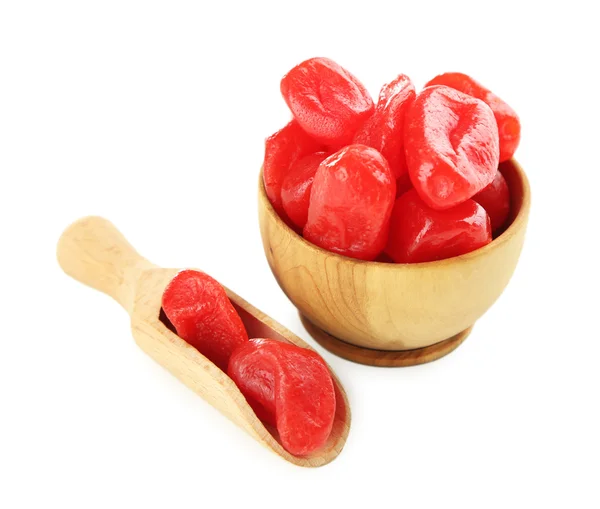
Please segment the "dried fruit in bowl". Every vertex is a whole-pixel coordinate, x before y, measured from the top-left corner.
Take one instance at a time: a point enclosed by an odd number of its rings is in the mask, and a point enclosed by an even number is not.
[[[487,212],[490,218],[492,231],[496,232],[503,227],[507,220],[510,212],[510,192],[506,181],[500,171],[498,171],[493,181],[485,188],[473,197],[473,200],[480,204]]]
[[[353,142],[357,144],[363,144],[377,149],[387,160],[392,172],[397,179],[406,174],[407,170],[404,148],[404,124],[406,112],[416,96],[414,86],[408,76],[400,74],[397,78],[382,87],[374,113],[356,134]]]
[[[328,155],[326,152],[318,152],[304,157],[296,161],[291,167],[283,182],[281,193],[283,207],[287,215],[294,224],[301,229],[305,226],[307,219],[310,200],[310,194],[315,174],[320,164]]]
[[[375,149],[362,145],[349,145],[326,159],[321,163],[315,175],[311,192],[308,219],[303,231],[304,237],[309,241],[325,249],[350,257],[366,260],[374,260],[386,244],[389,226],[389,220],[396,193],[396,184],[385,158]]]
[[[447,86],[469,95],[477,98],[483,101],[490,106],[496,119],[499,133],[499,161],[502,162],[512,158],[520,142],[520,137],[521,127],[519,118],[515,111],[505,102],[496,95],[472,78],[466,74],[453,72],[439,75],[428,82],[426,86],[441,85]]]
[[[374,109],[373,101],[366,89],[353,75],[333,61],[326,58],[313,58],[303,62],[292,69],[281,80],[281,92],[295,119],[306,132],[316,140],[332,148],[337,149],[351,142],[355,133],[372,114]]]
[[[492,182],[497,170],[499,157],[498,140],[498,129],[491,109],[482,101],[445,86],[433,86],[424,89],[417,97],[407,113],[405,132],[405,141],[407,164],[412,183],[419,195],[428,206],[438,210],[450,208],[467,200]]]
[[[297,122],[291,121],[283,128],[269,137],[265,143],[265,153],[263,165],[263,179],[267,195],[275,210],[281,215],[284,211],[281,198],[281,189],[284,179],[293,163],[303,156],[316,152],[321,149],[321,145],[304,132]]]
[[[385,253],[398,263],[415,263],[439,260],[464,254],[484,246],[492,240],[490,221],[485,209],[473,200],[468,200],[450,209],[440,211],[432,209],[423,202],[414,188],[397,199],[392,212],[389,237]]]

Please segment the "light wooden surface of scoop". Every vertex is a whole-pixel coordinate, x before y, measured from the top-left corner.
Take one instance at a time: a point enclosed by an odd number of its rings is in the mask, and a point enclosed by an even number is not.
[[[337,409],[331,435],[323,449],[307,457],[297,457],[290,454],[277,442],[275,430],[268,430],[257,417],[235,384],[228,376],[194,348],[171,331],[160,318],[162,294],[167,284],[179,270],[159,268],[138,254],[111,222],[99,217],[88,217],[78,220],[67,229],[58,241],[57,255],[60,266],[70,276],[113,297],[130,314],[132,332],[136,342],[145,352],[218,410],[245,430],[259,442],[285,459],[300,466],[317,467],[332,461],[342,450],[349,432],[350,414],[347,397],[337,377],[332,373],[336,390]],[[304,348],[311,348],[305,342],[225,287],[229,298],[240,315],[250,337],[265,337],[288,342]]]

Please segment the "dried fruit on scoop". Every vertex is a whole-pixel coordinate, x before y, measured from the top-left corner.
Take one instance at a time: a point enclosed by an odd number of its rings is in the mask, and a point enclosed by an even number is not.
[[[323,447],[330,435],[334,420],[336,405],[334,384],[326,364],[317,353],[291,344],[268,339],[251,339],[248,343],[236,350],[230,359],[228,373],[262,421],[276,427],[283,447],[292,454],[300,456],[307,455]]]
[[[241,319],[235,310],[222,286],[215,280],[203,272],[192,270],[183,270],[176,275],[167,286],[163,294],[162,307],[167,317],[176,329],[177,335],[194,347],[225,372],[229,359],[234,350],[248,341],[248,337]]]

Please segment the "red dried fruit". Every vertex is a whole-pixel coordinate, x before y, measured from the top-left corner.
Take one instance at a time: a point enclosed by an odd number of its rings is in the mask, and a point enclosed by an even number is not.
[[[232,305],[223,287],[213,278],[202,272],[191,270],[183,270],[176,275],[167,286],[162,296],[162,307],[167,317],[176,329],[178,335],[224,371],[226,371],[229,359],[234,350],[248,341],[248,337],[242,321]]]
[[[507,221],[510,211],[510,194],[508,186],[501,172],[498,171],[493,181],[485,188],[473,197],[473,200],[480,204],[486,211],[490,218],[492,231],[495,232],[501,228]]]
[[[372,99],[366,89],[353,75],[328,58],[313,58],[303,62],[289,71],[281,80],[281,92],[295,119],[307,133],[320,142],[330,147],[338,148],[350,143],[355,133],[373,112],[374,107]]]
[[[328,155],[326,152],[317,152],[297,160],[291,167],[288,173],[284,179],[281,191],[281,197],[284,210],[293,223],[301,229],[305,226],[307,220],[311,189],[315,174],[320,164]]]
[[[498,132],[496,122],[489,106],[482,101],[445,86],[432,86],[424,89],[413,102],[406,116],[405,135],[405,150],[410,178],[418,194],[428,206],[438,210],[450,208],[470,198],[489,184],[493,179],[497,170],[499,153],[498,146]]]
[[[387,160],[393,175],[397,178],[407,173],[406,160],[404,150],[404,128],[405,114],[415,97],[415,88],[408,76],[400,74],[396,79],[382,87],[374,113],[363,125],[355,135],[353,143],[366,145],[374,148],[380,152]]]
[[[483,101],[490,106],[496,119],[499,133],[499,149],[500,153],[499,160],[501,162],[508,160],[513,156],[519,144],[521,127],[519,118],[515,111],[505,102],[489,90],[468,75],[461,73],[445,73],[437,76],[428,82],[426,86],[439,85],[447,86],[469,95],[477,98]]]
[[[297,122],[291,121],[283,128],[266,139],[265,146],[265,154],[263,166],[263,177],[266,193],[272,205],[280,215],[283,211],[283,207],[281,199],[281,187],[286,174],[293,163],[299,158],[322,149],[320,145],[304,132]]]
[[[490,221],[485,209],[470,199],[450,209],[440,211],[429,208],[421,199],[415,189],[407,192],[397,199],[391,217],[389,238],[385,251],[396,263],[417,263],[444,259],[467,253],[488,244],[492,239]]]
[[[383,249],[386,243],[389,225],[389,219],[395,198],[396,186],[387,162],[379,152],[372,148],[362,145],[350,145],[330,156],[321,163],[315,175],[311,192],[308,219],[303,232],[305,238],[316,245],[328,250],[350,257],[366,260],[373,260]]]
[[[299,456],[307,455],[323,447],[330,435],[334,419],[336,405],[334,385],[327,366],[320,356],[313,351],[270,339],[252,339],[247,343],[236,350],[230,359],[228,373],[261,420],[276,427],[283,447],[292,454]]]

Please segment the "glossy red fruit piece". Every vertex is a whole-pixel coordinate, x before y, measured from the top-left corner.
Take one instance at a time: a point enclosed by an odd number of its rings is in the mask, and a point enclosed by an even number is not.
[[[490,221],[486,211],[477,203],[470,199],[450,209],[442,211],[431,209],[420,198],[415,189],[407,192],[397,199],[392,213],[389,238],[385,251],[396,263],[417,263],[444,259],[467,253],[486,245],[492,240]]]
[[[309,155],[297,160],[291,167],[283,182],[281,193],[283,207],[286,213],[293,223],[301,229],[304,227],[307,221],[310,198],[310,194],[315,174],[320,164],[328,155],[326,152],[318,152]]]
[[[321,145],[304,132],[297,122],[291,121],[282,129],[265,140],[265,153],[263,165],[263,177],[266,193],[271,203],[278,213],[283,213],[283,208],[281,197],[281,187],[286,174],[293,163],[299,158],[311,153],[316,152],[321,149]]]
[[[432,86],[424,89],[416,98],[407,112],[405,131],[405,150],[410,178],[416,190],[425,203],[434,209],[441,210],[452,207],[470,198],[489,184],[493,179],[497,170],[499,154],[498,147],[498,129],[491,109],[482,101],[445,86]]]
[[[314,244],[328,250],[350,257],[366,260],[373,260],[383,249],[386,243],[389,225],[389,220],[395,197],[396,185],[387,162],[379,152],[372,148],[362,145],[350,145],[333,154],[322,162],[315,175],[311,192],[308,219],[303,232],[305,238]]]
[[[234,350],[248,341],[248,337],[242,321],[232,305],[223,287],[213,278],[202,272],[191,270],[183,270],[176,275],[167,286],[162,296],[162,307],[167,317],[175,328],[178,335],[224,371],[226,371],[229,359]]]
[[[322,143],[330,147],[339,148],[350,143],[355,133],[373,112],[374,106],[372,99],[366,89],[353,75],[333,61],[326,58],[313,58],[303,62],[289,71],[281,81],[281,92],[294,117],[306,132]]]
[[[439,85],[447,86],[469,95],[477,98],[483,101],[490,106],[496,119],[499,133],[499,138],[500,162],[508,160],[513,156],[520,142],[520,137],[521,127],[519,118],[515,111],[505,102],[478,82],[466,74],[460,73],[445,73],[437,76],[428,82],[426,86]]]
[[[283,447],[292,454],[299,456],[308,455],[324,446],[331,432],[335,414],[336,405],[334,385],[329,371],[324,361],[317,353],[291,344],[268,339],[252,339],[233,353],[229,364],[228,373],[261,420],[276,427]]]
[[[353,143],[362,144],[372,147],[379,151],[387,160],[393,175],[397,178],[407,173],[406,160],[404,150],[404,128],[405,114],[416,95],[414,86],[408,76],[400,74],[396,79],[382,87],[374,113],[356,133]]]
[[[490,218],[492,231],[496,233],[506,222],[510,212],[510,194],[508,186],[501,172],[498,171],[493,181],[485,188],[473,197],[473,200],[480,204],[487,212]]]

